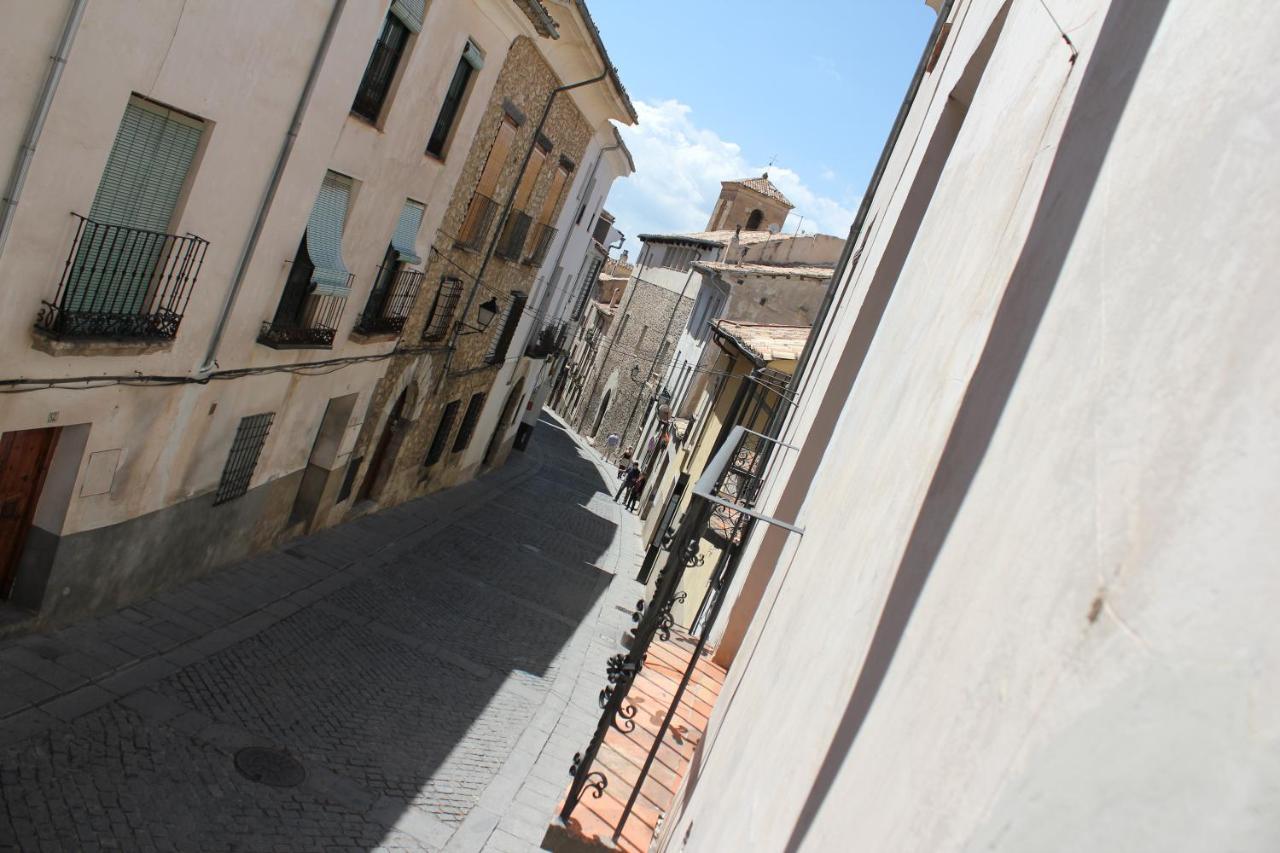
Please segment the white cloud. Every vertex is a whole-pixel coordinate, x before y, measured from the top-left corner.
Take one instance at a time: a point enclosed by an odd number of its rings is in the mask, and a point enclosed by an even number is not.
[[[639,123],[621,130],[636,163],[636,173],[615,185],[606,206],[617,218],[618,227],[628,235],[628,246],[634,254],[638,247],[637,234],[703,230],[720,190],[720,181],[759,175],[766,167],[749,163],[739,145],[695,124],[691,107],[676,100],[655,102],[635,101]],[[771,180],[797,206],[786,226],[789,232],[803,216],[802,229],[845,236],[854,213],[837,201],[810,189],[794,170],[775,166],[767,168]]]

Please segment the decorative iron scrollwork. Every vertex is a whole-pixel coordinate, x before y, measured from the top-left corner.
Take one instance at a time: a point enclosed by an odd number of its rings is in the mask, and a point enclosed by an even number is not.
[[[584,778],[583,788],[591,788],[594,799],[598,799],[602,796],[608,785],[607,777],[601,771],[593,771]],[[570,770],[570,777],[576,777],[584,756],[579,752],[574,755]]]
[[[681,591],[671,598],[667,603],[663,609],[657,630],[661,640],[665,642],[671,639],[674,622],[672,611],[673,606],[678,603],[681,603],[687,600],[687,592]]]

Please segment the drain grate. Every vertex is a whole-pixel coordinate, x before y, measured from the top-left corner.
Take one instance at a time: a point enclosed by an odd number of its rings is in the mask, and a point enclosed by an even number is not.
[[[302,764],[283,750],[259,747],[248,747],[236,752],[234,759],[235,767],[241,775],[253,781],[275,787],[294,787],[305,781],[306,771]]]

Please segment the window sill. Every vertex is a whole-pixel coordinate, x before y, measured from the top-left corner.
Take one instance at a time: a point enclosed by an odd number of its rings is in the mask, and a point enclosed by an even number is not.
[[[442,154],[438,154],[428,151],[424,151],[424,157],[433,160],[442,165],[445,164],[446,160],[447,151]]]
[[[351,342],[362,345],[390,342],[395,342],[400,336],[400,332],[396,331],[391,331],[372,333],[365,333],[356,331],[352,331],[348,337]]]
[[[58,337],[35,327],[32,331],[32,348],[52,356],[118,356],[131,357],[172,351],[175,339],[128,339],[77,337]]]
[[[269,340],[261,338],[257,338],[257,343],[262,346],[277,350],[315,350],[330,351],[334,348],[332,344],[324,344],[313,342],[308,342],[292,343]]]
[[[348,113],[348,118],[353,119],[357,124],[368,128],[380,134],[385,133],[382,124],[377,120],[372,120],[361,114],[352,111]]]

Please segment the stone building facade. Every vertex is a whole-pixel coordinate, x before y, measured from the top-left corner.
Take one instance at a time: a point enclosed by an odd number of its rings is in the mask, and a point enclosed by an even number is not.
[[[391,504],[472,478],[479,470],[501,464],[511,447],[513,425],[525,399],[525,382],[503,366],[523,358],[525,337],[538,323],[527,306],[542,259],[535,256],[536,226],[520,239],[513,225],[520,214],[529,215],[532,226],[556,220],[597,124],[616,117],[626,121],[625,96],[613,78],[593,85],[614,88],[614,97],[589,120],[580,102],[568,93],[558,94],[536,139],[537,124],[553,90],[567,82],[554,69],[543,41],[522,33],[513,40],[426,263],[425,289],[404,326],[405,349],[392,359],[374,394],[374,400],[352,456],[353,478],[362,482],[363,510]],[[478,428],[491,394],[503,400],[496,422],[485,434]],[[482,327],[481,310],[497,309]],[[513,202],[504,228],[502,207]]]

